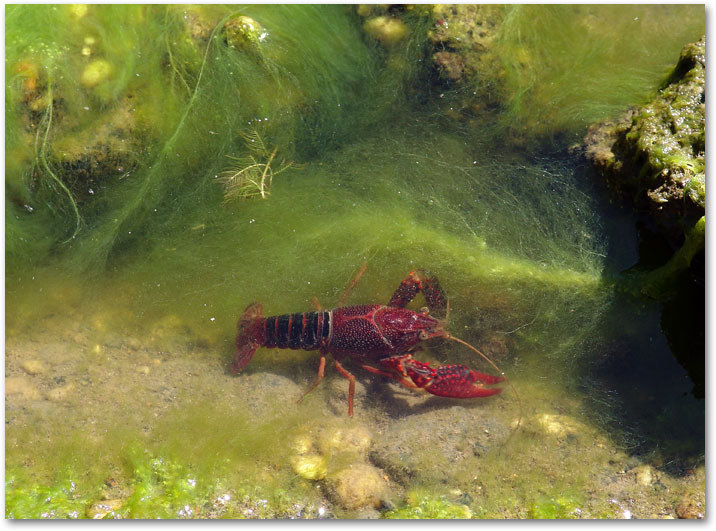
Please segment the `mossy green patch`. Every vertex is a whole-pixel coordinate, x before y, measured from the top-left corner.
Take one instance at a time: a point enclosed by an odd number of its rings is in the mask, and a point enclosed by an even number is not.
[[[449,501],[445,495],[442,496],[436,495],[425,490],[419,489],[408,494],[406,498],[406,504],[404,507],[388,511],[382,517],[389,519],[468,519],[472,518],[473,514],[469,507],[465,505]]]
[[[579,504],[570,497],[561,496],[556,498],[545,498],[532,504],[528,512],[529,519],[567,519],[578,518],[581,514],[581,509],[579,509]]]

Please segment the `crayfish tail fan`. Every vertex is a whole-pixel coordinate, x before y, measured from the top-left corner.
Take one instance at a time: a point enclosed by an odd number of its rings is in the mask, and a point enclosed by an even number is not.
[[[262,305],[255,302],[248,306],[244,312],[240,317],[237,324],[238,331],[236,339],[236,344],[237,348],[232,367],[233,372],[237,373],[244,369],[247,364],[251,361],[256,349],[260,344],[260,338],[256,337],[260,329]]]

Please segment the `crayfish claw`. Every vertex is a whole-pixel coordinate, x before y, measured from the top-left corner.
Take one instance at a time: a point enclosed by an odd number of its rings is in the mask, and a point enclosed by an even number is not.
[[[424,373],[416,376],[425,382],[420,386],[430,393],[439,396],[457,398],[464,398],[485,397],[495,395],[501,392],[502,388],[485,388],[483,384],[493,384],[501,382],[505,379],[472,370],[463,365],[446,365],[434,368],[432,376],[428,381],[424,381]],[[406,367],[407,374],[413,378],[411,367]]]
[[[490,389],[483,387],[483,384],[491,384],[503,381],[503,377],[497,377],[474,371],[463,365],[448,365],[435,368],[435,374],[429,385],[424,388],[433,395],[457,398],[488,397],[499,393],[503,390],[500,388],[494,388]]]
[[[502,388],[487,388],[483,386],[495,384],[506,380],[501,376],[494,376],[473,370],[463,365],[454,364],[434,367],[430,367],[430,364],[416,360],[408,354],[380,359],[380,365],[397,374],[386,373],[408,387],[412,387],[411,380],[415,387],[424,389],[433,395],[456,398],[470,398],[491,396],[501,392]],[[381,371],[370,369],[374,372],[387,374]]]

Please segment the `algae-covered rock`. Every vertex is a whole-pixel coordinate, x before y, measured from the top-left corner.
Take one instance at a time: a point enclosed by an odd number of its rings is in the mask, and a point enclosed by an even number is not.
[[[435,20],[434,25],[428,33],[428,40],[433,46],[434,52],[431,56],[433,67],[442,81],[451,84],[465,82],[478,89],[465,94],[471,102],[493,100],[500,95],[495,88],[504,73],[499,57],[493,45],[504,18],[504,6],[490,5],[456,4],[456,5],[435,5],[432,16]]]
[[[685,496],[676,507],[676,512],[679,519],[703,519],[704,517],[705,511],[702,503],[693,499],[689,496]]]
[[[302,478],[310,480],[320,480],[326,478],[327,468],[327,462],[324,456],[318,455],[301,455],[291,458],[291,462],[294,472]]]
[[[107,80],[108,80],[112,73],[112,65],[107,60],[101,59],[97,59],[88,64],[82,72],[80,80],[81,84],[86,88],[90,89],[95,87]]]
[[[370,464],[358,463],[350,466],[330,475],[326,480],[329,494],[333,501],[345,509],[353,510],[365,507],[379,508],[382,501],[390,492],[387,483],[380,470]]]
[[[403,41],[407,36],[409,32],[407,25],[401,19],[389,16],[378,16],[369,19],[364,23],[363,28],[366,33],[377,40],[386,47],[391,47]]]
[[[223,30],[226,41],[229,46],[241,50],[254,50],[268,38],[268,33],[257,21],[250,17],[241,15],[229,19],[225,24]]]
[[[129,176],[138,164],[143,151],[143,139],[146,139],[146,129],[137,123],[135,104],[131,97],[127,97],[118,102],[113,108],[99,115],[94,122],[83,128],[60,133],[51,147],[50,160],[64,178],[75,199],[79,202],[87,200],[109,185],[117,182]]]
[[[678,63],[666,83],[651,102],[642,107],[630,109],[618,120],[597,124],[589,128],[585,141],[587,157],[605,177],[609,186],[619,193],[629,196],[638,210],[648,212],[670,239],[680,241],[683,229],[688,228],[705,213],[705,36],[699,42],[686,45],[683,49]]]

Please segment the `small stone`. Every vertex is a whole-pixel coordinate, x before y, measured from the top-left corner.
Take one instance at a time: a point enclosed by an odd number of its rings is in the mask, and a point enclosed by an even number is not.
[[[681,503],[676,507],[676,511],[678,518],[683,519],[703,519],[704,517],[703,511],[700,503],[696,502],[685,496]]]
[[[80,81],[85,88],[93,88],[105,81],[109,78],[112,72],[112,65],[107,61],[102,59],[98,59],[93,61],[86,67],[82,73]]]
[[[121,499],[111,499],[109,500],[104,500],[93,504],[87,509],[86,514],[87,518],[94,519],[101,519],[120,508],[123,503]]]
[[[44,365],[41,361],[37,360],[25,360],[21,365],[24,371],[30,375],[34,375],[41,374],[45,369]]]
[[[327,473],[327,465],[326,460],[323,456],[315,455],[304,455],[291,458],[291,462],[294,472],[305,479],[312,480],[320,480],[325,478]]]
[[[648,486],[652,484],[653,480],[653,475],[652,468],[647,465],[637,467],[636,472],[636,480],[638,484],[644,486]]]
[[[72,383],[61,386],[48,391],[47,396],[48,400],[58,402],[65,400],[71,395],[75,388],[75,387]]]
[[[229,46],[242,50],[249,50],[256,49],[262,43],[267,40],[268,32],[255,20],[249,16],[240,15],[226,22],[223,29],[226,41]]]
[[[141,365],[143,366],[138,366],[136,369],[139,374],[145,375],[149,375],[150,371],[150,367],[145,365]]]
[[[334,502],[346,509],[351,510],[367,507],[379,508],[383,498],[389,494],[389,488],[380,470],[372,465],[362,463],[358,463],[332,474],[326,481],[329,488],[329,492]]]

